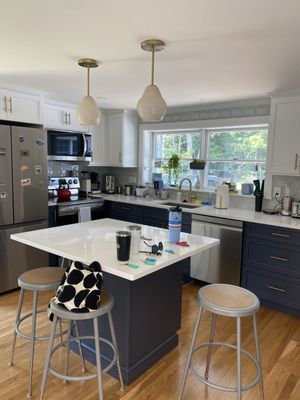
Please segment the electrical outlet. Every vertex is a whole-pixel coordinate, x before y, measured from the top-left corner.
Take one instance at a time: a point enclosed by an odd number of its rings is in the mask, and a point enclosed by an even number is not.
[[[137,183],[137,179],[136,176],[129,176],[128,178],[128,182],[132,184],[136,184]]]
[[[273,190],[273,196],[271,197],[276,198],[274,197],[280,198],[281,196],[281,187],[274,187]]]

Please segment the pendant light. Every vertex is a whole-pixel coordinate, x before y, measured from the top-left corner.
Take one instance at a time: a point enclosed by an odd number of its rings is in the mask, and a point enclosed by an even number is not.
[[[90,96],[89,92],[90,80],[90,68],[96,68],[100,65],[96,60],[87,58],[79,59],[78,62],[79,66],[87,68],[87,96],[83,97],[81,101],[79,106],[76,111],[77,119],[81,125],[87,125],[91,126],[99,124],[101,119],[101,113],[94,99]]]
[[[141,43],[141,48],[146,51],[152,52],[151,84],[146,87],[142,96],[137,104],[137,111],[141,119],[145,122],[157,122],[161,121],[164,117],[167,110],[167,106],[165,101],[161,95],[159,88],[154,84],[154,55],[156,51],[160,51],[164,49],[165,45],[163,41],[156,39],[149,39],[151,40],[146,40]]]

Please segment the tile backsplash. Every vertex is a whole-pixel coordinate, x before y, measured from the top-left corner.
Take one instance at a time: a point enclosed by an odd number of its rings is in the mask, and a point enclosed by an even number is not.
[[[272,183],[273,188],[276,187],[280,187],[282,191],[283,192],[284,192],[284,188],[287,187],[289,192],[290,193],[282,193],[282,195],[287,195],[287,194],[292,197],[296,200],[300,200],[300,177],[296,176],[273,176],[273,185]]]

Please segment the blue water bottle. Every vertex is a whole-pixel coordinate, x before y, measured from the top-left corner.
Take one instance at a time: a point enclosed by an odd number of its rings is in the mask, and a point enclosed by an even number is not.
[[[180,241],[180,236],[182,220],[182,209],[178,206],[174,207],[169,210],[169,221],[168,225],[169,229],[169,242],[171,243],[175,243]]]

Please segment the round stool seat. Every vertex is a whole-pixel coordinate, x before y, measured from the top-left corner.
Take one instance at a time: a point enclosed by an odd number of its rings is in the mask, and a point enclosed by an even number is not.
[[[18,281],[18,285],[22,288],[28,290],[34,290],[45,291],[49,290],[54,289],[59,286],[60,283],[63,276],[64,270],[59,267],[43,267],[41,268],[36,268],[25,272],[19,276]]]
[[[242,317],[251,315],[257,311],[258,311],[260,305],[259,298],[247,289],[228,284],[211,284],[201,288],[198,293],[198,300],[203,307],[213,313],[226,316],[237,317]]]
[[[101,290],[100,304],[99,309],[88,312],[79,313],[70,311],[58,304],[52,299],[50,305],[51,311],[60,318],[65,319],[76,321],[77,320],[85,320],[90,319],[97,318],[105,314],[113,308],[113,297],[106,292]]]

